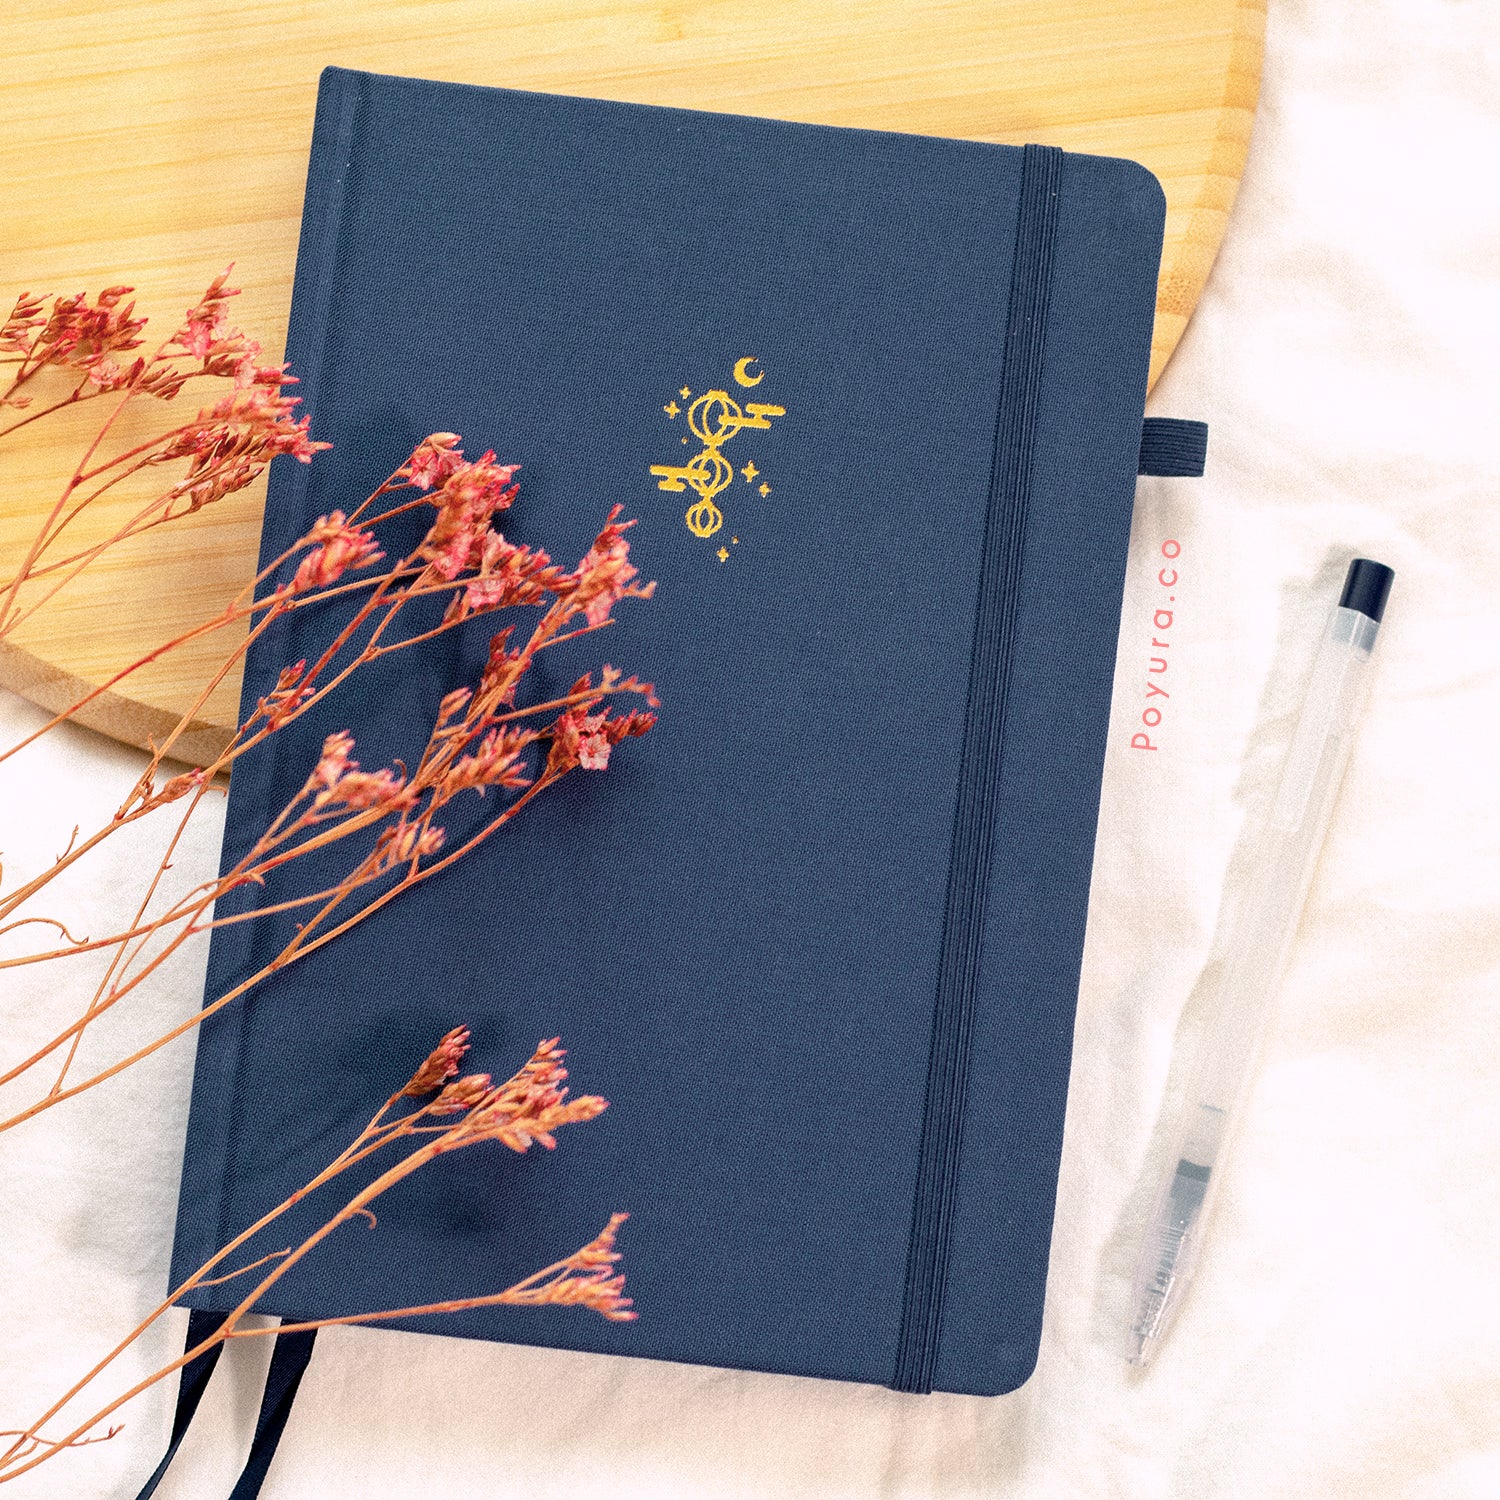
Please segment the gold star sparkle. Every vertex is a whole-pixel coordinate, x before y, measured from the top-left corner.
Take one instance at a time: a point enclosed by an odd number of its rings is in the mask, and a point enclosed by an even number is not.
[[[745,466],[741,471],[747,483],[752,482],[760,471],[755,466],[752,461]]]
[[[687,399],[692,395],[690,388],[684,387],[680,390],[679,394],[683,399]]]
[[[721,564],[727,561],[729,554],[728,550],[722,546],[716,551]]]
[[[772,491],[772,487],[767,483],[763,482],[758,488],[760,493],[763,497],[767,497]]]
[[[680,408],[674,400],[663,406],[664,411],[672,420],[679,413]]]

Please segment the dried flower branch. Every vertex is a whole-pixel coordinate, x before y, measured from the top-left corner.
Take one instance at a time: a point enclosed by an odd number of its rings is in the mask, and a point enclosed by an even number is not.
[[[116,357],[142,346],[146,318],[136,316],[128,285],[108,287],[91,301],[86,294],[54,298],[48,313],[43,299],[24,293],[0,329],[0,366],[14,366],[9,383],[0,392],[0,408],[25,409],[34,405],[27,388],[40,379],[63,377],[68,390],[0,430],[0,440],[50,415],[87,401],[116,396],[111,412],[72,473],[14,573],[0,585],[0,640],[12,632],[107,550],[130,537],[200,509],[254,481],[274,456],[285,454],[307,463],[325,444],[310,440],[307,419],[292,416],[298,401],[282,389],[296,382],[284,366],[260,365],[261,345],[227,322],[227,302],[239,292],[227,285],[227,269],[187,313],[185,323],[150,355],[138,355],[123,366]],[[185,473],[146,501],[105,539],[57,556],[60,537],[86,508],[136,473],[185,460]],[[232,389],[188,420],[105,458],[101,450],[125,410],[143,396],[172,402],[191,380],[229,380]]]
[[[486,1074],[459,1075],[468,1046],[468,1028],[458,1028],[446,1035],[405,1086],[393,1093],[354,1140],[320,1173],[232,1240],[194,1272],[88,1372],[25,1429],[0,1434],[13,1441],[0,1455],[0,1484],[16,1478],[68,1449],[114,1436],[119,1425],[97,1434],[93,1430],[136,1396],[222,1342],[279,1332],[403,1319],[495,1305],[584,1306],[615,1322],[637,1317],[625,1292],[615,1237],[628,1215],[616,1212],[595,1238],[573,1253],[498,1292],[428,1304],[251,1329],[240,1326],[277,1282],[341,1226],[358,1217],[374,1218],[370,1205],[399,1183],[448,1154],[493,1141],[523,1155],[534,1142],[554,1149],[557,1129],[596,1118],[608,1105],[598,1096],[567,1097],[564,1053],[555,1039],[543,1041],[523,1067],[497,1086]],[[272,1265],[238,1301],[215,1333],[75,1424],[65,1436],[53,1439],[42,1432],[175,1304],[200,1289],[246,1276]],[[297,1246],[267,1253],[228,1273],[212,1274],[295,1206],[349,1170],[401,1142],[418,1144],[350,1198]]]
[[[52,930],[66,945],[0,959],[0,969],[99,953],[108,963],[80,1017],[0,1077],[12,1083],[61,1054],[51,1086],[0,1126],[0,1132],[107,1080],[477,848],[547,788],[575,770],[605,770],[615,746],[652,728],[653,688],[606,665],[545,702],[526,702],[523,679],[542,651],[607,626],[620,599],[650,597],[654,585],[639,581],[617,506],[575,569],[506,539],[494,522],[515,500],[517,466],[466,458],[455,433],[428,436],[376,490],[348,513],[332,510],[252,580],[222,613],[143,656],[36,732],[42,735],[134,672],[188,642],[238,625],[246,628],[109,822],[82,837],[78,828],[52,866],[0,896],[0,935]],[[0,639],[113,546],[243,489],[277,455],[308,462],[321,447],[295,415],[286,367],[259,365],[260,346],[228,324],[226,271],[155,354],[131,356],[144,326],[122,286],[89,298],[21,298],[0,330],[0,365],[13,367],[0,407],[27,413],[0,430],[0,439],[69,406],[113,396],[110,411],[16,569],[0,586]],[[225,1339],[264,1336],[239,1324],[275,1284],[339,1226],[359,1217],[375,1225],[373,1201],[445,1153],[494,1140],[518,1152],[555,1145],[557,1129],[593,1118],[606,1104],[592,1095],[569,1100],[555,1039],[503,1084],[460,1071],[470,1038],[457,1028],[326,1169],[220,1250],[29,1428],[1,1434],[0,1481],[15,1478],[60,1453],[114,1435],[94,1430],[132,1397]],[[532,610],[529,632],[510,623],[492,633],[487,661],[472,682],[444,696],[418,755],[373,770],[360,767],[351,734],[329,733],[303,785],[230,870],[157,908],[167,872],[189,822],[223,773],[377,661],[502,610]],[[67,1080],[87,1027],[141,985],[185,943],[215,928],[297,910],[295,935],[265,966],[178,1027],[76,1084]],[[177,818],[165,852],[124,930],[78,940],[61,920],[24,911],[59,876],[133,822],[159,813]],[[278,620],[337,598],[339,623],[313,656],[285,666],[216,760],[196,770],[168,775],[165,764],[189,721]],[[59,1437],[60,1414],[176,1301],[200,1289],[242,1280],[250,1286],[219,1332]],[[329,1323],[371,1322],[490,1305],[581,1305],[617,1321],[634,1317],[617,1268],[618,1213],[589,1244],[504,1290],[485,1296],[323,1320]],[[401,1141],[411,1148],[302,1241],[222,1269],[288,1210],[341,1174]],[[167,402],[199,378],[227,380],[231,389],[168,430],[110,453],[105,447],[126,406],[144,396]],[[87,507],[128,479],[176,464],[182,472],[100,542],[68,548],[65,534]],[[392,563],[380,536],[396,518],[426,510],[430,520],[420,541]],[[339,853],[339,877],[311,892],[291,879],[305,856]],[[261,894],[250,908],[219,911],[220,898],[252,887]],[[410,625],[409,607],[429,598],[447,605]],[[45,382],[63,377],[66,393],[39,401]],[[644,700],[648,708],[616,709],[621,694]],[[467,822],[453,823],[452,809],[468,800]]]
[[[109,936],[0,960],[0,969],[109,949],[113,959],[81,1017],[0,1076],[2,1087],[66,1047],[59,1074],[44,1096],[0,1123],[0,1132],[101,1082],[153,1051],[483,842],[543,790],[576,769],[603,770],[616,744],[650,730],[651,711],[612,712],[609,702],[625,693],[657,705],[651,686],[606,665],[597,683],[586,673],[561,698],[517,707],[522,680],[542,650],[610,624],[612,607],[625,597],[650,598],[654,585],[639,582],[617,506],[577,568],[560,568],[545,552],[509,542],[492,522],[517,496],[516,466],[465,458],[455,434],[428,437],[352,514],[329,513],[265,570],[222,619],[255,618],[247,635],[182,718],[187,723],[216,684],[276,619],[358,587],[366,594],[317,659],[286,666],[214,763],[157,782],[176,735],[159,744],[132,793],[105,826],[74,843],[52,866],[0,898],[0,923],[6,923],[62,873],[123,828],[176,802],[182,806],[167,858],[219,772],[310,711],[367,665],[497,611],[529,608],[541,611],[523,645],[512,647],[513,625],[496,633],[479,680],[446,696],[413,769],[360,770],[349,735],[332,735],[304,787],[236,866],[148,917],[160,880],[152,879],[131,927]],[[311,913],[291,942],[256,975],[210,1003],[197,1017],[81,1083],[64,1087],[83,1032],[195,936],[216,927],[287,910],[292,905]],[[211,916],[215,901],[233,889],[266,879],[303,856],[355,838],[346,875],[336,884],[230,917]],[[488,787],[516,795],[475,834],[447,853],[435,813],[465,792],[485,796]],[[406,555],[377,574],[368,570],[385,561],[375,531],[397,517],[424,506],[434,513],[426,533]],[[450,600],[440,623],[403,632],[402,615],[415,601],[436,596]],[[529,746],[549,746],[539,768],[530,765]],[[394,501],[403,490],[420,498]]]

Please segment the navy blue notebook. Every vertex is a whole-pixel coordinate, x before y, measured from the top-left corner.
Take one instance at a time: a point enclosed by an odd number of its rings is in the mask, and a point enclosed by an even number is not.
[[[319,95],[287,353],[326,456],[273,469],[261,556],[273,558],[321,514],[357,503],[433,429],[525,466],[506,536],[579,558],[614,502],[638,519],[630,553],[657,597],[618,606],[609,632],[570,643],[537,670],[559,685],[603,659],[655,682],[663,704],[655,730],[618,748],[606,775],[572,775],[484,848],[204,1024],[200,1037],[174,1260],[181,1276],[322,1167],[450,1026],[474,1028],[472,1064],[501,1075],[560,1033],[578,1091],[605,1094],[612,1108],[548,1153],[463,1152],[383,1199],[378,1231],[344,1228],[277,1286],[266,1312],[319,1318],[490,1292],[590,1240],[613,1209],[631,1212],[620,1242],[639,1321],[617,1324],[580,1309],[488,1308],[416,1322],[436,1333],[986,1395],[1020,1385],[1037,1356],[1126,545],[1137,466],[1164,207],[1157,181],[1135,163],[1072,154],[408,80],[331,69]],[[369,672],[235,769],[224,856],[232,862],[303,782],[328,731],[349,728],[368,768],[419,749],[439,700],[483,663],[494,624],[483,619]],[[288,941],[296,911],[216,932],[207,989],[218,996]],[[251,653],[244,690],[247,708],[306,650],[296,615]],[[729,442],[684,442],[692,401],[718,391],[740,416]],[[187,1299],[201,1309],[234,1305],[233,1282]],[[221,913],[288,896],[285,889],[226,897]]]

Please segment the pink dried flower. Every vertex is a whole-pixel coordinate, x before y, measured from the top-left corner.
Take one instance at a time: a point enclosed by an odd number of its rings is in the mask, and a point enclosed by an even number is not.
[[[549,592],[555,592],[566,575],[553,565],[546,551],[509,543],[500,532],[488,531],[479,540],[477,558],[471,552],[469,565],[479,568],[479,575],[470,581],[462,594],[455,597],[445,618],[450,622],[467,618],[474,613],[543,602]]]
[[[443,847],[445,835],[441,828],[422,826],[416,823],[404,823],[394,828],[383,831],[376,844],[384,868],[388,869],[400,864],[429,857],[439,852]]]
[[[458,446],[461,440],[458,434],[442,432],[429,435],[418,444],[411,456],[398,472],[398,476],[422,490],[430,490],[435,483],[441,483],[463,463],[462,453]]]
[[[28,355],[33,348],[38,330],[45,326],[47,320],[40,313],[46,298],[26,293],[19,296],[12,311],[0,327],[0,353]]]
[[[475,579],[469,583],[462,598],[465,615],[500,608],[505,604],[508,592],[508,582],[502,578],[487,577]]]
[[[530,779],[525,773],[521,759],[523,750],[540,736],[538,731],[505,726],[488,731],[472,754],[458,758],[441,778],[437,794],[444,800],[464,790],[476,789],[482,795],[485,788],[492,785],[516,789],[530,785]]]
[[[252,385],[260,385],[279,389],[281,386],[298,383],[298,378],[289,374],[287,363],[271,366],[256,365],[253,354],[248,353],[237,361],[232,373],[235,386],[242,388]],[[257,345],[255,353],[259,352]]]
[[[493,1087],[490,1074],[473,1074],[458,1079],[446,1085],[436,1101],[427,1107],[429,1114],[444,1115],[466,1112],[481,1104]]]
[[[504,1118],[497,1112],[483,1123],[483,1128],[496,1140],[519,1154],[524,1154],[534,1142],[549,1150],[556,1149],[555,1131],[565,1125],[584,1122],[595,1118],[608,1107],[607,1101],[597,1096],[581,1096],[576,1099],[554,1103],[539,1108],[523,1110]],[[475,1117],[489,1112],[489,1106],[476,1112]]]
[[[559,1303],[572,1303],[589,1307],[613,1321],[633,1321],[639,1316],[633,1309],[633,1299],[623,1295],[626,1278],[622,1273],[611,1277],[597,1277],[573,1278],[563,1283],[573,1295],[560,1295],[554,1300]]]
[[[436,1091],[448,1080],[457,1075],[461,1061],[469,1049],[470,1033],[466,1026],[460,1026],[448,1032],[418,1069],[401,1092],[406,1097],[421,1097]]]
[[[200,358],[207,358],[218,327],[223,317],[222,310],[216,310],[216,315],[210,316],[189,314],[189,322],[176,339],[184,349]]]
[[[19,298],[0,330],[0,352],[19,357],[20,368],[12,383],[12,389],[46,366],[57,366],[82,372],[97,391],[115,390],[128,383],[145,365],[137,358],[126,371],[112,356],[139,347],[146,319],[134,317],[134,303],[125,301],[132,288],[121,285],[105,288],[91,303],[86,293],[54,298],[49,313],[42,313],[44,299],[26,294]],[[0,404],[25,408],[30,398],[10,393]]]
[[[101,357],[90,366],[87,380],[101,391],[105,392],[118,388],[126,382],[127,376],[118,363],[111,358]]]
[[[366,567],[385,558],[372,532],[349,525],[342,512],[337,510],[326,516],[320,517],[303,540],[315,544],[302,560],[292,581],[292,593],[333,584],[348,570]]]
[[[134,303],[121,303],[132,290],[129,286],[111,286],[100,292],[91,306],[84,292],[70,298],[55,298],[51,314],[37,340],[33,352],[40,355],[43,363],[66,364],[85,369],[108,354],[138,347],[142,341],[138,336],[147,320],[133,316]]]
[[[480,692],[486,694],[494,692],[504,683],[504,688],[498,694],[496,702],[501,705],[509,705],[514,703],[516,689],[529,661],[526,651],[522,649],[510,650],[508,644],[513,632],[513,627],[507,627],[491,638],[489,656],[480,681]]]
[[[628,1321],[637,1317],[630,1298],[624,1296],[625,1275],[614,1269],[621,1257],[615,1246],[618,1229],[629,1216],[625,1213],[614,1213],[604,1230],[587,1245],[555,1266],[513,1289],[504,1297],[508,1303],[528,1305],[569,1305],[589,1307],[611,1320]]]
[[[547,765],[547,774],[559,774],[577,766],[587,770],[606,770],[611,748],[625,738],[643,736],[655,724],[655,715],[649,712],[635,711],[612,719],[606,709],[590,714],[585,705],[579,705],[559,715],[551,728],[552,740]],[[571,690],[570,697],[588,689],[589,679],[586,675]]]
[[[629,1213],[617,1212],[612,1215],[607,1227],[591,1242],[572,1257],[575,1264],[584,1267],[612,1265],[621,1259],[620,1253],[614,1249],[618,1229],[629,1217]]]
[[[497,1088],[472,1112],[467,1125],[522,1154],[535,1142],[553,1150],[556,1144],[553,1132],[564,1125],[592,1119],[608,1107],[607,1101],[596,1096],[584,1096],[570,1101],[565,1099],[567,1070],[560,1065],[565,1052],[558,1045],[558,1037],[541,1042],[532,1057],[515,1076]]]
[[[602,770],[607,769],[611,747],[608,738],[600,731],[607,720],[607,712],[583,720],[578,742],[578,760],[581,767],[588,770]]]
[[[350,758],[355,743],[353,736],[346,731],[340,731],[326,736],[320,760],[315,768],[309,783],[331,791],[349,768],[357,769],[358,763]]]
[[[590,715],[583,706],[565,710],[552,724],[552,738],[546,770],[552,774],[560,773],[582,764],[583,742],[584,738],[597,739],[607,718],[607,711]],[[606,748],[603,761],[607,765],[608,754]],[[597,761],[597,751],[591,751],[593,758]],[[602,768],[595,764],[594,769]]]
[[[226,285],[232,265],[213,280],[198,302],[186,312],[187,321],[172,338],[171,343],[201,359],[208,359],[216,345],[242,338],[235,329],[221,339],[220,332],[226,328],[228,299],[239,295],[239,289]]]
[[[257,717],[264,717],[269,728],[280,728],[314,691],[313,684],[302,681],[306,668],[306,659],[302,659],[280,671],[276,686],[271,693],[258,700],[256,711],[250,722]]]
[[[655,589],[654,582],[643,585],[634,583],[639,571],[628,561],[629,548],[623,534],[635,522],[615,523],[623,507],[617,505],[611,511],[606,524],[575,572],[566,578],[571,587],[563,591],[571,613],[584,613],[589,626],[596,626],[608,619],[613,605],[623,597],[650,598]]]
[[[193,427],[180,441],[179,452],[198,453],[215,442],[222,441],[226,429],[235,436],[241,433],[259,438],[266,457],[285,454],[307,464],[315,453],[332,445],[308,439],[309,416],[293,421],[292,411],[301,398],[280,395],[280,391],[262,383],[235,389],[201,413]]]
[[[299,398],[282,396],[278,391],[262,384],[236,389],[200,413],[148,460],[158,464],[186,456],[190,461],[187,475],[173,487],[173,495],[187,497],[192,511],[248,485],[276,455],[288,455],[305,463],[330,444],[312,441],[308,434],[310,418],[293,419],[291,413]]]
[[[629,1217],[629,1213],[615,1212],[598,1236],[569,1259],[569,1265],[585,1272],[582,1276],[566,1278],[559,1286],[555,1302],[589,1306],[611,1320],[626,1321],[637,1319],[638,1314],[632,1310],[633,1299],[623,1296],[625,1276],[619,1273],[611,1274],[611,1269],[622,1257],[615,1247],[618,1230]]]
[[[437,576],[450,582],[466,568],[481,566],[492,517],[512,503],[519,488],[513,481],[520,465],[498,465],[491,450],[472,463],[463,460],[460,450],[438,449],[439,463],[433,472],[442,478],[430,499],[438,514],[418,550]],[[424,451],[419,447],[412,460]]]
[[[136,391],[153,396],[164,401],[174,399],[190,376],[190,371],[178,365],[168,362],[157,363],[147,367],[144,361],[138,359],[129,377]]]
[[[350,756],[355,743],[351,735],[341,731],[326,737],[320,760],[311,775],[305,789],[313,792],[312,808],[319,810],[339,806],[357,810],[385,806],[391,811],[399,811],[415,804],[418,795],[406,784],[405,778],[386,768],[373,773],[360,771],[358,762]]]

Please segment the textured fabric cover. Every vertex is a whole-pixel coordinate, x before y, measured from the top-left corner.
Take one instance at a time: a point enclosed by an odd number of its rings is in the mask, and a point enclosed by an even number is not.
[[[639,517],[631,556],[659,588],[650,605],[622,603],[610,632],[547,653],[530,690],[549,700],[600,658],[653,678],[664,700],[657,730],[617,750],[608,776],[578,773],[450,874],[421,887],[203,1027],[180,1206],[177,1269],[183,1274],[317,1171],[447,1029],[466,1021],[481,1044],[473,1060],[501,1077],[538,1037],[562,1033],[576,1085],[611,1099],[609,1114],[541,1161],[467,1151],[381,1200],[379,1235],[340,1234],[280,1282],[264,1311],[302,1318],[420,1304],[511,1281],[591,1237],[613,1209],[625,1209],[638,1323],[494,1307],[451,1314],[448,1333],[887,1383],[896,1363],[970,678],[984,519],[990,500],[1022,152],[1010,149],[332,72],[321,91],[289,351],[329,455],[273,478],[261,556],[273,559],[322,512],[352,508],[428,430],[446,428],[525,463],[506,534],[576,558],[615,500]],[[1134,164],[1064,156],[1008,694],[971,1069],[935,1386],[990,1394],[1020,1384],[1035,1357],[1160,236],[1161,190]],[[483,618],[411,655],[389,658],[237,767],[229,799],[228,863],[303,784],[326,732],[348,727],[366,767],[417,757],[442,696],[478,675],[498,622]],[[766,494],[736,473],[716,535],[695,536],[682,519],[695,494],[660,490],[650,466],[683,462],[689,397],[723,384],[782,413],[725,443],[724,458],[768,475]],[[207,990],[221,994],[280,950],[301,911],[216,935]],[[268,691],[283,664],[316,654],[306,613],[266,635],[247,667],[246,704]],[[343,851],[266,890],[270,902],[329,883]],[[450,846],[492,814],[493,798],[443,808]],[[732,365],[756,356],[755,387],[731,383]],[[322,1222],[312,1201],[276,1231]],[[191,1294],[211,1306],[238,1295],[232,1284]],[[261,900],[249,886],[220,911]]]

